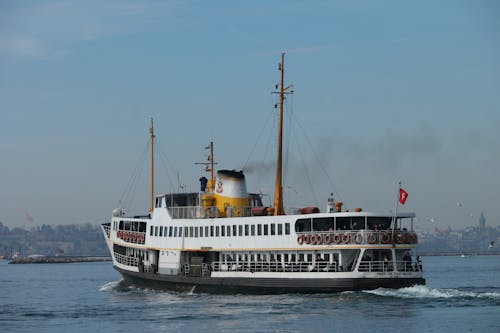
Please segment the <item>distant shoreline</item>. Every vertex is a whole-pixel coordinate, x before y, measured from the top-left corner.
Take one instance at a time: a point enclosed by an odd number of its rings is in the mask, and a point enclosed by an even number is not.
[[[462,256],[460,255],[469,256],[490,255],[500,255],[500,250],[494,250],[496,251],[491,251],[471,252],[467,251],[461,252],[418,252],[417,250],[417,255],[422,256]]]
[[[112,261],[111,257],[107,256],[103,257],[104,256],[38,256],[34,257],[21,257],[10,260],[8,264],[39,264],[62,263],[70,263],[93,262],[101,262]]]

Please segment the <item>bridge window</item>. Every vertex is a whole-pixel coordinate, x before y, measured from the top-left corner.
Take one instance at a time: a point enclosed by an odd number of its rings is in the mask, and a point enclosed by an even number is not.
[[[240,225],[238,227],[238,234],[239,236],[243,236],[243,227],[244,226]]]
[[[251,236],[255,236],[255,225],[252,224],[251,227]]]
[[[216,235],[214,236],[219,237],[219,226],[216,226]]]
[[[310,232],[311,230],[311,220],[310,218],[308,219],[298,219],[295,223],[295,231],[299,233],[302,232]]]
[[[268,234],[268,228],[269,228],[268,224],[265,224],[263,225],[264,229],[264,233],[263,231],[264,236],[267,236]]]
[[[225,237],[225,229],[226,229],[224,225],[222,225],[221,228],[221,237]]]
[[[159,231],[159,236],[162,237],[163,235],[163,226],[160,226]]]
[[[283,226],[282,224],[278,224],[278,233],[276,234],[281,235],[283,234]]]
[[[262,226],[263,225],[259,224],[257,226],[257,235],[260,236],[262,235]]]
[[[249,236],[249,225],[247,224],[245,224],[245,236]]]
[[[290,223],[285,223],[285,233],[286,235],[290,235]]]
[[[155,226],[155,236],[158,236],[158,226]]]
[[[324,218],[313,218],[313,230],[316,231],[327,231],[331,229],[333,230],[334,224],[334,218],[332,217],[328,217]]]
[[[275,224],[273,223],[272,222],[271,226],[270,230],[271,228],[271,233],[269,234],[274,235],[275,235]]]
[[[229,224],[227,227],[227,236],[230,237],[231,235],[231,227]]]

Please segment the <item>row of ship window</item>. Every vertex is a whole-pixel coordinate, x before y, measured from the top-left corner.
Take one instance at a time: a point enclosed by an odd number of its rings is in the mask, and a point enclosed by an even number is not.
[[[176,226],[150,226],[150,236],[165,237],[214,237],[249,236],[263,236],[286,235],[290,235],[290,223],[279,224],[271,223],[269,224],[258,224],[254,225],[244,224],[237,225],[205,226],[192,226],[188,227]]]

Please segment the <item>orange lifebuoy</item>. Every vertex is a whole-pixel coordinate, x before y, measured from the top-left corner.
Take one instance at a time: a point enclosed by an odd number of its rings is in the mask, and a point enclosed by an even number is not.
[[[316,234],[316,244],[319,245],[323,243],[323,236],[322,234],[318,234],[317,236]]]
[[[347,244],[349,243],[350,239],[350,234],[346,233],[342,235],[342,243]]]
[[[381,233],[380,236],[381,243],[386,244],[390,243],[390,235],[388,233],[384,232],[385,233]]]
[[[327,244],[331,244],[332,242],[332,238],[330,234],[326,234],[324,238],[324,242]]]
[[[396,242],[399,244],[403,244],[405,242],[405,238],[406,238],[404,234],[400,232],[396,234]]]
[[[304,235],[299,235],[297,239],[298,244],[301,245],[304,243]]]
[[[374,234],[372,233],[367,236],[367,240],[369,244],[374,244],[376,242],[376,238]]]
[[[335,244],[339,244],[341,240],[341,235],[337,233],[337,235],[336,233],[333,237],[333,240]]]
[[[311,235],[305,235],[304,241],[306,244],[310,244],[311,240]]]
[[[363,238],[361,234],[359,233],[355,235],[354,241],[358,244],[360,244],[363,240]]]

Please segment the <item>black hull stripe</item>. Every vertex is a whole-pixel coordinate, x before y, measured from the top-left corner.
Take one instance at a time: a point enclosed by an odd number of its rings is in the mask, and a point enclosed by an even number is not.
[[[165,290],[188,291],[194,288],[195,292],[218,293],[242,293],[261,294],[284,293],[328,293],[348,291],[370,290],[380,288],[398,288],[409,287],[417,284],[421,285],[425,285],[425,279],[421,278],[333,278],[323,279],[257,278],[236,278],[232,277],[224,278],[175,276],[147,273],[132,272],[115,267],[116,270],[121,273],[126,283],[138,287]]]

